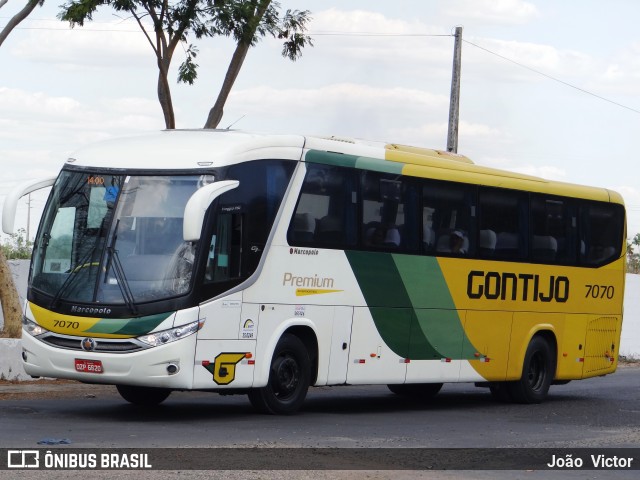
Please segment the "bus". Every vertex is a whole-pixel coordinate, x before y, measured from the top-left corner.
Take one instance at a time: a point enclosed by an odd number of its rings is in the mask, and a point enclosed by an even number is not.
[[[382,384],[398,395],[429,399],[447,382],[469,382],[488,389],[497,400],[529,404],[543,402],[551,385],[615,372],[618,360],[624,295],[626,219],[622,197],[612,190],[562,183],[477,165],[464,156],[436,150],[344,138],[262,134],[225,130],[172,130],[106,141],[81,149],[69,158],[55,178],[33,180],[12,190],[3,208],[3,231],[12,232],[18,198],[36,189],[52,186],[35,238],[23,318],[22,360],[28,375],[115,385],[125,401],[144,406],[158,405],[173,391],[197,390],[246,395],[259,412],[288,415],[300,410],[310,386]]]

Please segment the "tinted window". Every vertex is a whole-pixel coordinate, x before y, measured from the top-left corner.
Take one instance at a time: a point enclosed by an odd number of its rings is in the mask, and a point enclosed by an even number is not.
[[[423,250],[428,253],[460,255],[471,255],[475,250],[475,237],[474,233],[475,225],[475,188],[470,185],[441,182],[425,182],[422,191],[422,221],[423,225],[422,240]]]
[[[209,297],[249,277],[257,267],[294,168],[295,162],[275,160],[263,160],[244,163],[229,167],[224,178],[230,180],[239,180],[239,186],[221,195],[214,204],[211,225],[212,231],[208,237],[208,253],[204,278],[205,284],[210,283],[220,284],[215,291],[207,291],[205,296]]]
[[[531,199],[531,257],[533,261],[545,263],[574,263],[577,258],[577,215],[574,200],[557,197],[550,197],[539,195],[533,195]]]
[[[306,165],[307,170],[293,220],[290,226],[288,238],[290,244],[294,245],[323,247],[330,248],[347,248],[354,247],[357,242],[357,183],[356,170],[310,163]]]
[[[620,205],[607,204],[594,202],[581,205],[580,210],[580,259],[583,264],[596,266],[609,262],[619,257],[621,253],[624,211]]]
[[[405,251],[416,252],[418,244],[417,213],[417,195],[415,190],[408,182],[409,178],[375,172],[365,171],[360,173],[361,179],[361,206],[362,216],[361,231],[363,246],[368,249],[377,249],[393,251]]]
[[[523,193],[509,190],[481,188],[479,194],[480,223],[479,230],[479,250],[482,257],[489,258],[494,257],[500,259],[524,259],[527,254],[527,196]]]

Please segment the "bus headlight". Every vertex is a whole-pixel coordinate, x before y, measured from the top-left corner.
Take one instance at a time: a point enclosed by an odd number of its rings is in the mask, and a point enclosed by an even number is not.
[[[138,337],[139,340],[153,347],[162,345],[173,342],[191,335],[195,333],[201,329],[204,323],[204,320],[199,320],[188,324],[167,330],[161,331]]]
[[[28,333],[33,336],[39,336],[43,334],[48,333],[49,331],[36,323],[30,320],[26,316],[22,315],[22,325],[24,330]]]

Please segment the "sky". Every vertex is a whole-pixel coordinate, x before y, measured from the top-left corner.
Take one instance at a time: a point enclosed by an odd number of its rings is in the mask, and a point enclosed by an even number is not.
[[[308,29],[314,43],[296,63],[280,57],[280,42],[267,37],[249,52],[219,126],[271,133],[331,135],[446,149],[455,26],[463,26],[462,65],[458,151],[478,164],[541,176],[549,179],[614,189],[623,195],[627,208],[629,238],[640,232],[640,169],[637,144],[640,138],[640,5],[637,0],[408,0],[387,1],[281,0],[282,9],[310,10],[312,19]],[[71,152],[93,141],[165,128],[156,93],[157,71],[154,54],[134,20],[103,7],[84,27],[71,28],[56,18],[61,1],[47,0],[7,38],[0,48],[0,203],[18,182],[56,173]],[[235,45],[227,38],[191,40],[198,48],[198,78],[193,86],[176,83],[178,65],[183,61],[185,47],[178,47],[170,78],[178,128],[201,128],[217,94]],[[30,236],[34,236],[45,195],[31,195]],[[0,28],[23,6],[25,0],[10,0],[0,11]],[[27,229],[27,199],[20,203],[16,227]]]

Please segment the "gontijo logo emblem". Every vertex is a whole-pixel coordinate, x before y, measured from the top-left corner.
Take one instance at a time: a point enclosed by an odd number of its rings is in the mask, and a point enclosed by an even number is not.
[[[202,361],[202,366],[213,374],[213,380],[219,385],[229,385],[235,378],[237,364],[248,355],[245,353],[220,353],[214,360],[213,364],[207,360]]]

